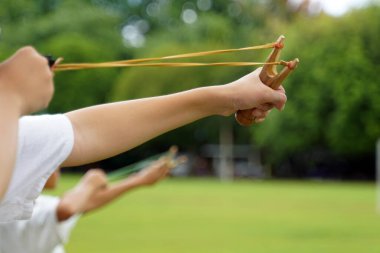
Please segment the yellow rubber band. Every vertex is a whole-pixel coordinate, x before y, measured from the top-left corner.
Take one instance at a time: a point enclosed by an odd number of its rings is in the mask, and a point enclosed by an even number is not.
[[[265,49],[274,48],[277,43],[267,43],[269,44],[233,49],[227,49],[207,51],[174,55],[169,56],[148,58],[136,59],[117,61],[98,63],[80,63],[58,64],[54,66],[54,71],[64,71],[73,70],[88,69],[101,68],[124,67],[187,67],[210,66],[245,66],[268,65],[276,65],[285,64],[282,62],[230,62],[208,63],[186,63],[182,62],[174,63],[167,62],[161,63],[145,63],[143,62],[166,60],[198,57],[212,55],[236,52],[243,51]]]

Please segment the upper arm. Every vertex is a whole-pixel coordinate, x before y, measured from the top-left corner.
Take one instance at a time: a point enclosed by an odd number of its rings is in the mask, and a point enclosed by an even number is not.
[[[0,113],[1,117],[0,122],[0,133],[1,137],[0,146],[0,193],[0,202],[4,197],[6,193],[12,177],[16,159],[17,154],[18,138],[18,125],[19,119],[16,113],[12,113],[12,108],[9,108],[9,106],[1,106],[0,102]]]
[[[72,166],[81,165],[80,161],[81,159],[79,158],[84,157],[80,154],[82,154],[81,149],[82,151],[82,135],[79,127],[75,120],[76,119],[73,119],[70,113],[66,113],[68,114],[65,114],[68,118],[70,120],[73,132],[73,137],[74,137],[72,150],[71,151],[69,155],[66,159],[61,165],[61,167],[68,167]]]

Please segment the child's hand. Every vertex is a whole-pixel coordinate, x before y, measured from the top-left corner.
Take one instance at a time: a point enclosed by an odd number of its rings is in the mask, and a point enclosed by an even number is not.
[[[38,111],[47,107],[53,95],[54,90],[53,81],[53,74],[49,66],[46,58],[41,55],[32,47],[24,47],[19,50],[10,58],[6,61],[0,64],[0,94],[6,96],[14,101],[12,106],[17,106],[21,115],[23,115]]]
[[[264,112],[269,110],[273,107],[275,107],[279,110],[282,110],[284,108],[286,101],[285,89],[281,86],[275,90],[269,87],[262,82],[259,77],[261,69],[260,67],[253,72],[235,81],[231,84],[234,90],[234,99],[235,111],[239,110],[243,110],[256,108],[260,111]]]
[[[165,178],[173,167],[172,163],[170,163],[167,158],[162,158],[154,162],[148,167],[139,172],[132,176],[134,180],[137,180],[137,184],[142,185],[152,185],[164,178]]]
[[[265,119],[271,109],[274,107],[281,111],[284,108],[287,98],[285,94],[285,91],[282,86],[275,90],[267,86],[260,81],[259,74],[262,68],[258,68],[253,72],[229,84],[231,90],[233,102],[234,111],[251,109],[252,117],[255,117],[257,122],[259,122]]]

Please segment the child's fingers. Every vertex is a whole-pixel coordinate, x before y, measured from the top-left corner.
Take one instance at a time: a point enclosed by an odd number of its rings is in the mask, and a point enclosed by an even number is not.
[[[272,99],[274,107],[281,111],[284,109],[287,98],[285,94],[279,91],[276,91],[272,93]]]
[[[257,107],[257,109],[259,109],[263,111],[267,111],[272,109],[274,106],[272,104],[266,103],[267,104],[262,104]]]
[[[257,119],[259,118],[263,118],[267,117],[268,113],[269,115],[270,110],[263,110],[255,108],[255,109],[252,110],[252,117]]]
[[[257,123],[257,124],[262,122],[265,121],[265,117],[263,118],[255,118],[254,122]]]
[[[171,171],[172,170],[179,165],[186,162],[187,161],[187,157],[186,156],[182,156],[176,157],[176,156],[178,152],[178,148],[177,146],[173,146],[169,149],[169,153],[166,155],[161,157],[156,161],[155,161],[153,166],[156,166],[156,170],[160,170],[158,171],[159,175],[160,180],[161,179],[167,176]]]
[[[286,94],[285,88],[281,85],[282,86],[280,86],[275,90],[280,92],[282,92],[280,93]]]

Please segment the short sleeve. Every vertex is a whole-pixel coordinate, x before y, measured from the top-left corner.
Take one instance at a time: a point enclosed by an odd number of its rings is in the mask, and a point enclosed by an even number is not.
[[[15,221],[6,223],[0,223],[0,233],[3,237],[0,237],[0,252],[5,253],[22,253],[26,252],[33,253],[51,253],[56,251],[54,250],[60,248],[62,249],[73,228],[79,216],[74,216],[66,221],[59,222],[56,215],[58,206],[60,199],[56,197],[48,196],[41,196],[36,200],[36,204],[32,216],[30,220]]]
[[[29,225],[29,231],[37,235],[34,241],[38,244],[39,252],[45,252],[48,247],[50,253],[56,248],[62,247],[68,242],[70,235],[72,231],[76,225],[78,220],[81,216],[81,214],[77,214],[64,221],[59,222],[57,219],[57,208],[59,204],[60,199],[56,197],[43,195],[38,197],[35,210],[33,210],[33,214],[30,221],[28,221]]]
[[[74,141],[74,134],[70,120],[64,115],[57,115],[26,116],[21,118],[19,123],[18,150],[15,167],[8,190],[4,199],[0,204],[0,222],[23,219],[29,219],[32,213],[34,202],[41,192],[48,178],[70,154],[72,150]]]

